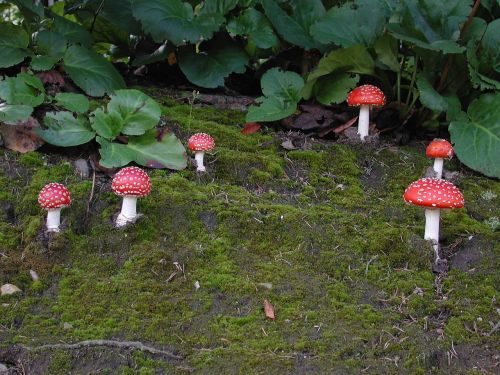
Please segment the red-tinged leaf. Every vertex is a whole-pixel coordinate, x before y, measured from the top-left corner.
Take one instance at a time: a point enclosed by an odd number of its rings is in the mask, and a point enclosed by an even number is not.
[[[350,127],[355,124],[358,119],[358,116],[355,117],[349,120],[343,124],[337,127],[332,131],[337,134],[342,132],[346,129]]]
[[[263,302],[265,316],[270,319],[273,320],[275,319],[275,315],[274,308],[271,303],[267,300],[265,299]]]
[[[33,117],[29,117],[27,121],[14,125],[0,124],[0,132],[4,142],[4,146],[9,149],[15,151],[22,153],[26,153],[37,149],[42,146],[45,142],[35,134],[35,130],[40,126],[37,120]]]
[[[62,75],[58,71],[54,70],[46,72],[40,72],[36,74],[43,84],[56,84],[62,87],[63,86],[65,85],[65,81]]]
[[[261,129],[261,125],[255,122],[250,122],[245,124],[243,130],[242,128],[241,133],[247,135],[255,133]]]

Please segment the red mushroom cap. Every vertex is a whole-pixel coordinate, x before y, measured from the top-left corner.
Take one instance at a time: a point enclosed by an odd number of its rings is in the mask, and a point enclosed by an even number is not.
[[[410,184],[403,195],[404,200],[408,203],[420,206],[434,208],[460,208],[464,206],[464,199],[462,194],[458,188],[450,182],[445,180],[433,178],[422,178]]]
[[[430,158],[447,158],[451,159],[454,155],[454,151],[451,143],[446,140],[442,139],[435,139],[426,147],[426,156]]]
[[[208,151],[212,150],[215,146],[215,142],[213,138],[209,135],[204,133],[196,133],[189,138],[188,142],[188,146],[190,150],[194,152],[199,151]]]
[[[383,106],[385,103],[385,96],[383,92],[377,87],[372,85],[363,85],[354,89],[348,94],[347,99],[347,104],[350,106],[370,105],[377,106]]]
[[[142,197],[149,195],[151,189],[151,185],[149,177],[143,170],[137,167],[127,167],[120,170],[115,176],[112,182],[112,189],[116,194],[121,196]]]
[[[63,185],[58,183],[49,183],[43,187],[39,194],[38,198],[38,202],[43,209],[55,209],[65,207],[70,205],[71,201],[70,193],[68,189]]]

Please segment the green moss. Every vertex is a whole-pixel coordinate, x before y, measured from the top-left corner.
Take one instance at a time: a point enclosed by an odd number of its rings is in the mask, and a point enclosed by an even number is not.
[[[23,165],[22,166],[30,168],[31,167],[40,167],[47,164],[45,155],[39,152],[33,151],[34,152],[30,152],[23,154],[21,154],[18,159],[19,164]]]
[[[22,287],[23,294],[1,298],[0,325],[11,327],[4,341],[36,344],[110,338],[137,341],[178,352],[185,357],[182,366],[209,373],[305,373],[336,373],[357,374],[368,367],[367,373],[440,373],[431,357],[449,349],[451,342],[479,345],[478,337],[467,329],[476,326],[480,333],[488,332],[489,321],[496,321],[494,298],[498,293],[496,234],[483,221],[498,214],[494,210],[500,184],[496,181],[465,174],[458,184],[466,196],[466,209],[442,212],[442,246],[449,252],[465,251],[467,237],[481,238],[480,252],[485,259],[461,272],[454,266],[442,280],[442,296],[436,295],[432,250],[423,237],[424,215],[421,209],[403,204],[401,196],[405,186],[422,175],[429,162],[419,150],[409,147],[378,150],[344,145],[314,143],[312,150],[284,151],[269,130],[246,136],[241,133],[242,113],[200,109],[163,101],[167,124],[173,126],[184,142],[192,132],[207,131],[216,138],[217,149],[206,157],[208,173],[198,177],[192,167],[180,172],[150,171],[153,188],[151,195],[138,201],[138,211],[145,215],[133,225],[121,230],[113,229],[112,218],[120,209],[121,199],[110,192],[108,178],[98,179],[89,205],[92,183],[76,177],[70,162],[51,157],[46,166],[43,155],[35,153],[18,164],[25,168],[17,177],[0,176],[0,201],[14,202],[15,220],[6,216],[0,219],[0,245],[8,258],[0,257],[0,278]],[[62,211],[63,232],[45,237],[42,229],[45,213],[36,206],[36,197],[43,184],[53,181],[65,183],[72,193],[72,206]],[[146,353],[133,353],[130,366],[121,366],[118,373],[137,373],[180,372],[176,367]],[[60,351],[50,365],[51,374],[74,372],[75,359]],[[274,305],[276,321],[267,320],[262,309],[264,298]],[[28,269],[37,270],[42,281],[32,282]],[[437,328],[444,327],[445,340],[438,340]],[[398,357],[398,369],[385,359]]]
[[[68,374],[70,372],[72,365],[72,361],[71,356],[67,353],[61,350],[57,350],[52,352],[50,357],[51,359],[49,370],[51,374],[58,375]]]

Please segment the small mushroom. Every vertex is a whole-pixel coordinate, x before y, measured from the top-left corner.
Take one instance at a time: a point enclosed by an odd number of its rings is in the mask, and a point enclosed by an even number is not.
[[[444,159],[450,159],[454,156],[454,151],[451,143],[446,140],[442,139],[435,139],[426,147],[426,156],[430,158],[435,158],[433,168],[436,173],[436,178],[441,179],[442,177],[443,165]]]
[[[48,211],[46,226],[48,232],[59,232],[60,220],[60,212],[62,208],[70,205],[71,201],[70,192],[64,185],[57,183],[50,183],[43,187],[38,196],[38,202],[42,208]]]
[[[347,104],[350,106],[359,106],[360,108],[358,123],[358,132],[362,142],[369,133],[369,118],[370,108],[374,106],[383,106],[385,103],[385,95],[378,87],[371,85],[362,85],[352,90],[347,97]]]
[[[196,133],[189,138],[188,143],[188,147],[191,151],[195,153],[195,158],[197,166],[197,172],[205,172],[206,169],[203,163],[204,156],[204,152],[211,151],[215,147],[215,143],[214,139],[210,135],[203,133]]]
[[[149,177],[143,170],[137,167],[127,167],[120,170],[115,176],[112,182],[112,189],[115,194],[123,197],[122,209],[115,222],[115,227],[121,227],[131,222],[135,222],[138,215],[136,211],[136,206],[137,198],[149,195],[151,189],[151,185]]]
[[[422,178],[410,184],[404,193],[403,197],[406,202],[415,205],[425,207],[425,215],[426,219],[424,239],[431,241],[436,257],[436,262],[440,261],[439,252],[439,231],[440,209],[449,209],[460,208],[464,206],[464,199],[462,194],[458,188],[450,182],[445,180],[434,178]]]

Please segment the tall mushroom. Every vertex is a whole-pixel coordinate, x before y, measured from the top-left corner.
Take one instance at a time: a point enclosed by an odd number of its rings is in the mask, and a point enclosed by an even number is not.
[[[369,133],[369,118],[370,108],[374,106],[383,106],[385,103],[385,94],[377,87],[369,84],[357,87],[350,92],[347,97],[347,104],[350,106],[359,106],[360,108],[358,123],[358,133],[362,142]]]
[[[123,197],[122,209],[116,219],[115,226],[120,227],[124,226],[129,223],[135,221],[137,217],[136,206],[137,198],[149,195],[151,189],[151,185],[149,177],[143,170],[137,167],[127,167],[120,170],[115,176],[112,182],[112,190],[118,195]]]
[[[442,178],[443,164],[443,159],[450,159],[454,156],[454,151],[451,143],[446,140],[442,139],[435,139],[426,147],[426,156],[430,158],[435,158],[433,168],[436,173],[436,178],[440,179]]]
[[[38,196],[38,202],[43,209],[47,210],[48,214],[47,215],[46,227],[48,232],[59,232],[60,216],[61,209],[70,205],[71,203],[70,191],[64,185],[57,183],[49,183],[43,187]]]
[[[204,152],[211,151],[215,147],[215,143],[214,139],[210,135],[203,133],[196,133],[189,138],[188,143],[188,147],[191,151],[195,153],[195,158],[197,166],[197,172],[205,172],[206,169],[203,163],[204,156]]]
[[[425,215],[426,219],[424,239],[431,241],[436,257],[436,262],[440,259],[439,254],[439,231],[440,209],[449,209],[460,208],[464,206],[464,199],[462,194],[458,188],[450,182],[445,180],[434,178],[422,178],[410,184],[404,193],[403,197],[406,202],[415,205],[425,207]]]

